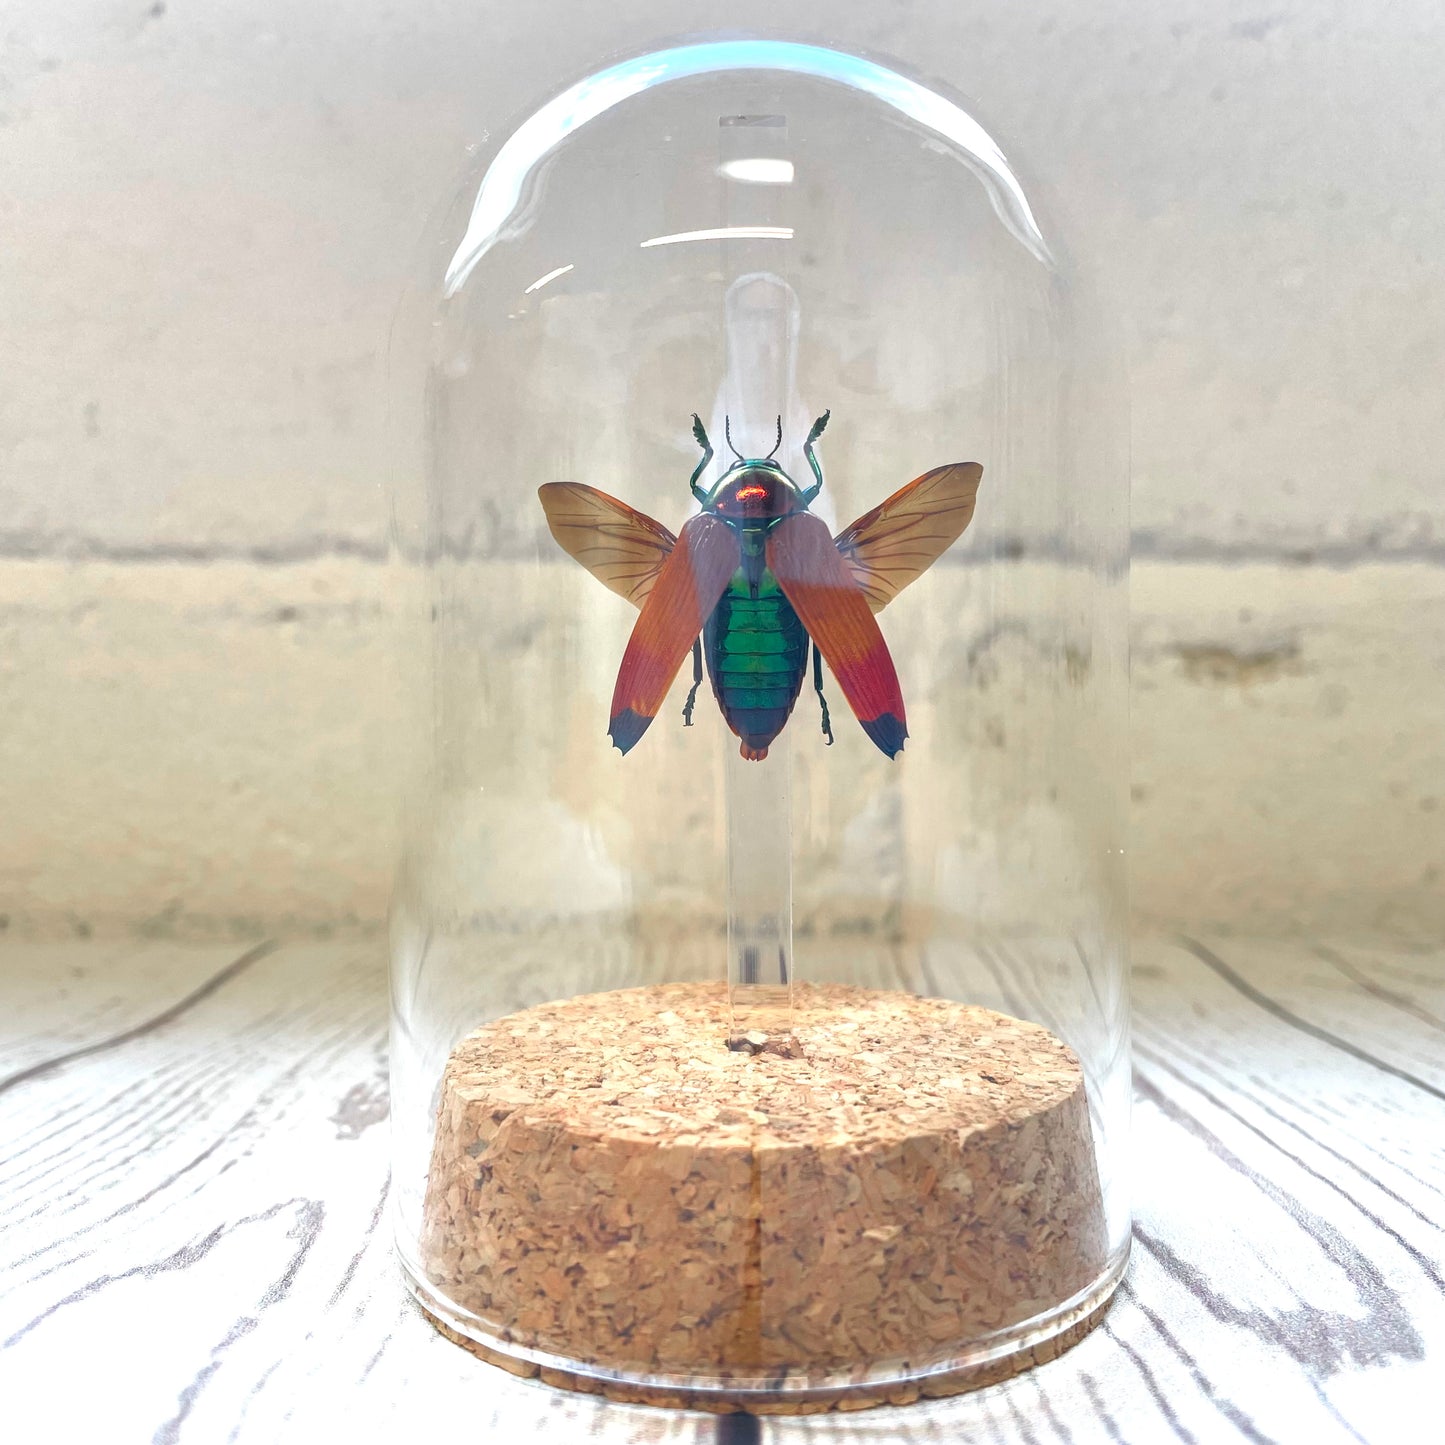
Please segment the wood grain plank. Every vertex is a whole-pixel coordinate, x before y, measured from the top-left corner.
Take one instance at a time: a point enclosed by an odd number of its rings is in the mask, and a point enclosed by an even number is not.
[[[1414,1214],[1410,1229],[1442,1219],[1445,1167],[1434,1126],[1443,1111],[1428,1090],[1421,1092],[1414,1080],[1378,1066],[1391,1045],[1396,1021],[1388,1009],[1362,991],[1352,1009],[1338,1008],[1340,1028],[1350,1030],[1350,1037],[1298,1026],[1313,1007],[1311,977],[1299,968],[1299,950],[1276,960],[1255,979],[1286,1007],[1284,1017],[1261,1008],[1183,948],[1154,947],[1141,957],[1135,971],[1137,1057],[1192,1069],[1195,1077],[1229,1085],[1263,1131],[1277,1137],[1282,1129],[1321,1143],[1318,1167],[1333,1170],[1342,1166],[1373,1182]]]
[[[8,1006],[0,1020],[0,1090],[63,1057],[126,1034],[194,993],[242,966],[256,945],[187,946],[169,943],[67,941],[54,943],[6,944],[0,951],[0,970]]]
[[[1282,954],[1277,950],[1267,950],[1269,989],[1259,987],[1247,975],[1260,973],[1256,944],[1234,942],[1229,950],[1233,965],[1200,940],[1183,939],[1183,946],[1251,1002],[1275,1017],[1373,1067],[1393,1075],[1445,1103],[1445,1051],[1438,1030],[1411,1015],[1386,1017],[1379,1008],[1365,1007],[1360,984],[1345,975],[1337,979],[1331,969],[1323,966],[1319,948]],[[1369,995],[1372,1002],[1382,1001],[1378,992]]]
[[[403,1438],[633,1442],[1001,1442],[1005,1445],[1247,1441],[1281,1445],[1412,1440],[1407,1412],[1426,1397],[1445,1351],[1442,1168],[1423,1145],[1445,1122],[1445,1105],[1402,1073],[1433,1083],[1422,1044],[1436,1000],[1423,958],[1341,949],[1344,969],[1315,946],[1261,947],[1201,942],[1246,988],[1181,945],[1147,945],[1138,955],[1138,1250],[1119,1302],[1105,1326],[1048,1367],[958,1400],[800,1421],[669,1413],[563,1394],[489,1369],[438,1337],[403,1293],[391,1253],[385,1196],[384,975],[375,948],[289,944],[193,997],[234,958],[110,958],[67,982],[65,999],[19,990],[40,1026],[71,1011],[94,1027],[35,1043],[31,1063],[70,1053],[0,1095],[0,1267],[0,1388],[8,1421],[36,1422],[27,1437],[177,1442],[393,1441]],[[1042,1012],[1048,980],[993,949],[967,968],[1021,1013]],[[857,978],[926,977],[929,960],[892,951],[848,962]]]
[[[1190,949],[1150,949],[1136,976],[1141,1136],[1159,1114],[1173,1124],[1170,1154],[1150,1157],[1191,1186],[1154,1203],[1150,1190],[1158,1168],[1142,1179],[1137,1237],[1171,1283],[1161,1294],[1187,1295],[1183,1313],[1250,1336],[1249,1358],[1277,1361],[1280,1399],[1294,1394],[1289,1419],[1344,1438],[1384,1438],[1380,1400],[1365,1406],[1357,1398],[1358,1379],[1387,1372],[1401,1400],[1418,1391],[1445,1337],[1445,1304],[1439,1286],[1439,1236],[1425,1203],[1435,1188],[1395,1166],[1389,1147],[1367,1137],[1384,1122],[1408,1118],[1411,1136],[1440,1134],[1445,1114],[1433,1096],[1378,1064],[1380,1020],[1367,993],[1349,1026],[1353,1038],[1313,1024],[1313,983],[1301,950],[1230,953],[1226,975]],[[1368,1116],[1358,1128],[1321,1129],[1323,1098],[1351,1117]],[[1306,1381],[1312,1400],[1290,1387]],[[1265,1008],[1256,994],[1280,1005]],[[1396,1187],[1376,1181],[1384,1172]]]
[[[1348,958],[1354,968],[1377,982],[1414,996],[1429,1007],[1434,1017],[1445,1016],[1445,955],[1418,947],[1407,948],[1396,944],[1351,939],[1347,942],[1311,945],[1316,954],[1329,960]]]
[[[1399,984],[1383,982],[1375,973],[1352,957],[1353,950],[1316,944],[1314,954],[1342,974],[1345,978],[1391,1008],[1408,1014],[1436,1036],[1445,1037],[1445,1001],[1439,1009],[1430,1009],[1419,1001],[1418,994],[1445,996],[1445,989],[1433,988],[1427,980],[1416,980],[1411,992]]]
[[[340,1248],[346,1236],[321,1225],[354,1209],[345,1169],[360,1145],[372,1151],[363,1224],[374,1208],[384,1129],[331,1151],[314,1147],[338,1134],[332,1116],[358,1081],[381,1093],[382,1036],[376,1003],[377,969],[361,979],[337,967],[335,953],[317,958],[294,949],[261,961],[223,988],[100,1054],[84,1054],[0,1097],[4,1125],[39,1097],[69,1106],[62,1129],[42,1136],[8,1160],[3,1199],[11,1201],[13,1177],[42,1152],[41,1192],[24,1196],[29,1207],[0,1234],[9,1265],[0,1328],[7,1368],[20,1370],[14,1398],[24,1400],[45,1374],[26,1362],[49,1359],[77,1338],[106,1340],[99,1390],[60,1403],[93,1438],[117,1438],[101,1417],[113,1418],[115,1401],[146,1402],[143,1438],[179,1432],[213,1390],[225,1359],[245,1350],[270,1316],[289,1307],[294,1283],[324,1241]],[[75,1095],[94,1099],[103,1078],[117,1104],[99,1116],[75,1105]]]

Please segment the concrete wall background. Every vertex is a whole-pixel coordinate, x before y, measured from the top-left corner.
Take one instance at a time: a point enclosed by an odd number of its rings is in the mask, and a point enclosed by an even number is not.
[[[607,7],[322,0],[11,0],[0,28],[0,752],[10,795],[0,836],[0,905],[19,928],[212,929],[366,924],[382,910],[390,844],[385,774],[403,744],[375,673],[387,656],[385,336],[429,209],[450,194],[470,141],[613,54],[708,28],[719,8],[662,0]],[[726,28],[826,39],[891,55],[960,89],[1053,192],[1074,244],[1119,306],[1132,383],[1139,651],[1137,897],[1145,921],[1268,927],[1440,927],[1440,569],[1445,566],[1445,184],[1445,27],[1432,0],[1363,8],[1327,0],[1108,0],[1091,5],[729,2]]]

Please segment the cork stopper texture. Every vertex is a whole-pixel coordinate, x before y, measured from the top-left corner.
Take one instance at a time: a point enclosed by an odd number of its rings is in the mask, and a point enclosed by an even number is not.
[[[468,1035],[451,1054],[443,1081],[420,1240],[422,1267],[435,1288],[507,1343],[559,1355],[585,1368],[737,1384],[745,1392],[784,1379],[800,1384],[933,1369],[987,1336],[1053,1310],[1097,1281],[1107,1263],[1103,1213],[1079,1062],[1047,1029],[972,1005],[838,985],[798,986],[794,1056],[729,1051],[724,985],[687,983],[622,990],[549,1003],[498,1020]]]

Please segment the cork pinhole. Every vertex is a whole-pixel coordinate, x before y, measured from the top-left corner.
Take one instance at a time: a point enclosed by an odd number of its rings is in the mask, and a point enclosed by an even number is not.
[[[730,1051],[754,1056],[764,1054],[790,1059],[801,1059],[805,1057],[801,1044],[790,1034],[770,1034],[762,1030],[753,1030],[728,1040],[728,1047]]]

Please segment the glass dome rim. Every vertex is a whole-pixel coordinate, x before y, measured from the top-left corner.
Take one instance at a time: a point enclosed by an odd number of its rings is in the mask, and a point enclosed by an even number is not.
[[[1067,269],[1056,238],[1046,239],[1028,192],[1039,189],[1035,180],[1026,189],[999,143],[975,116],[969,99],[936,78],[924,79],[894,57],[878,58],[861,49],[846,50],[782,38],[685,39],[636,52],[575,80],[515,120],[487,156],[480,179],[463,186],[463,194],[476,185],[463,234],[446,263],[441,290],[444,301],[455,298],[492,247],[521,233],[529,210],[528,183],[544,161],[587,126],[629,100],[674,83],[711,75],[780,72],[841,86],[865,96],[930,132],[981,184],[1000,222],[1046,270],[1059,275]]]

